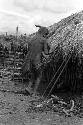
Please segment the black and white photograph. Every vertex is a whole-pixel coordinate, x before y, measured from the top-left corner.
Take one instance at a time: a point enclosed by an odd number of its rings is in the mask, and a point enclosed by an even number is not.
[[[0,125],[83,125],[83,0],[0,0]]]

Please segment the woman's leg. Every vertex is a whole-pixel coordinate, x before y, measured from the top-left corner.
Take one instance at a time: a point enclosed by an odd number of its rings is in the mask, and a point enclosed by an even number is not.
[[[40,83],[41,83],[42,75],[42,71],[38,71],[37,76],[35,82],[34,91],[34,95],[37,91]]]

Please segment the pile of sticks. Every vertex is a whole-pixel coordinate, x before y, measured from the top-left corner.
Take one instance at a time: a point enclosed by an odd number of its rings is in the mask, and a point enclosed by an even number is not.
[[[62,112],[64,112],[66,116],[72,116],[73,111],[75,106],[74,100],[70,100],[70,103],[67,103],[63,101],[64,100],[54,95],[51,95],[51,98],[47,99],[46,99],[39,104],[34,107],[39,108],[43,108],[44,106],[48,106],[51,102],[52,106],[52,109],[55,110],[56,110],[56,104],[60,105],[58,104],[60,104]]]

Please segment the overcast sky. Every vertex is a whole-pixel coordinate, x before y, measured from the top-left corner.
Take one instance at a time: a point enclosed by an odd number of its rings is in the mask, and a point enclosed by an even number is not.
[[[31,33],[36,31],[38,29],[33,25],[38,24],[39,24],[43,26],[49,26],[65,17],[66,17],[73,13],[83,10],[83,0],[0,0],[0,31],[7,32],[5,31],[15,33],[15,28],[18,24],[19,30],[19,32],[24,33]]]

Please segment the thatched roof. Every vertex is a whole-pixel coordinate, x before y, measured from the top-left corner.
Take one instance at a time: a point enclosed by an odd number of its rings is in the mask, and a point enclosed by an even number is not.
[[[78,55],[83,56],[81,52],[83,51],[83,10],[82,12],[74,14],[68,17],[53,25],[48,28],[51,34],[52,34],[48,40],[48,41],[50,44],[52,49],[54,50],[58,45],[59,43],[64,53],[65,54],[67,55],[69,51],[70,51],[74,48],[76,48],[76,50],[78,54]]]

